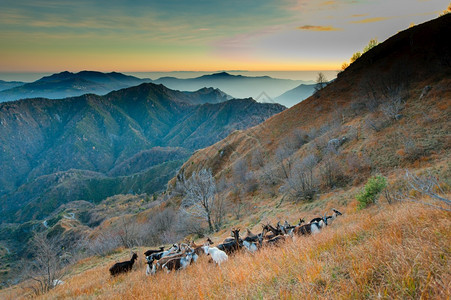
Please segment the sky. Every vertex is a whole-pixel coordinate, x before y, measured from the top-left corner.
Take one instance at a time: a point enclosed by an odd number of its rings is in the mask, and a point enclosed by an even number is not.
[[[147,0],[69,0],[0,0],[0,72],[48,72],[92,70],[128,72],[245,70],[256,71],[337,70],[355,52],[361,50],[372,37],[382,41],[413,24],[418,24],[435,18],[449,5],[449,1],[439,0],[247,0],[167,0],[163,1]]]

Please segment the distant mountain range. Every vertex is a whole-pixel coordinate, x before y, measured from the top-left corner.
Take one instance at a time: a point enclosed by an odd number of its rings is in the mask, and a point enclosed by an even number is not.
[[[191,91],[197,90],[203,87],[215,87],[234,97],[241,98],[246,98],[251,97],[255,99],[259,95],[264,92],[271,97],[274,97],[296,87],[300,84],[310,84],[314,82],[306,82],[298,80],[280,79],[273,78],[268,76],[250,77],[239,75],[234,75],[224,72],[206,75],[195,78],[185,79],[180,79],[172,77],[162,77],[152,82],[156,83],[160,83],[172,89]],[[281,102],[284,106],[286,104]]]
[[[19,86],[26,84],[24,83],[26,82],[14,81],[6,81],[0,80],[0,91],[1,91],[13,88]],[[1,103],[1,99],[0,101]]]
[[[234,130],[255,126],[271,116],[284,110],[284,106],[277,104],[263,104],[251,99],[232,99],[219,89],[205,88],[195,92],[182,92],[169,89],[162,85],[144,83],[137,86],[112,92],[103,96],[89,94],[77,97],[55,100],[39,98],[0,103],[0,203],[0,222],[14,222],[38,219],[50,213],[63,203],[75,200],[85,200],[95,203],[115,194],[134,193],[152,193],[162,189],[175,172],[194,150],[208,146],[224,138]],[[72,75],[60,73],[57,77],[64,78]],[[41,82],[54,80],[47,78]]]
[[[156,80],[152,80],[147,78],[143,79],[115,72],[107,73],[92,71],[85,71],[73,73],[67,71],[44,77],[34,82],[29,83],[0,81],[0,102],[10,101],[28,98],[41,98],[58,99],[86,94],[104,95],[112,91],[134,86],[144,83],[162,84],[171,89],[183,91],[197,91],[206,87],[211,87],[219,89],[230,95],[229,98],[256,98],[263,93],[270,97],[264,101],[271,102],[278,102],[286,106],[292,106],[294,99],[306,99],[307,95],[307,88],[300,92],[299,96],[292,95],[287,97],[280,97],[277,101],[274,97],[299,86],[299,84],[308,85],[314,82],[285,79],[278,79],[267,76],[251,77],[239,75],[234,75],[224,72],[186,79],[181,79],[173,77],[163,77]]]
[[[77,96],[90,93],[93,94],[103,95],[111,91],[138,85],[145,82],[151,82],[151,79],[143,79],[115,72],[106,73],[91,71],[83,71],[76,73],[66,72],[63,72],[44,77],[34,82],[28,83],[9,83],[11,87],[0,91],[0,102],[29,98],[35,98],[40,97],[54,99]],[[0,81],[0,87],[4,86]]]

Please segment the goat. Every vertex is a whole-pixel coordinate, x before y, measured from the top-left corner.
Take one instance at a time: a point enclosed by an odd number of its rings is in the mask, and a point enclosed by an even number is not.
[[[260,244],[263,246],[276,246],[284,242],[290,238],[292,237],[288,235],[279,235],[267,240],[260,239]]]
[[[337,210],[333,208],[334,214],[333,212],[332,216],[326,216],[325,219],[325,224],[328,225],[332,224],[332,222],[337,218],[335,217],[339,216],[343,214]]]
[[[138,257],[136,253],[133,253],[132,257],[129,261],[119,262],[113,265],[109,270],[110,274],[113,276],[117,275],[121,273],[125,273],[131,270],[135,261],[137,258]]]
[[[228,254],[230,254],[237,251],[237,250],[241,249],[242,245],[241,246],[242,242],[239,236],[239,233],[240,229],[235,229],[237,230],[232,230],[231,234],[234,236],[234,240],[232,241],[220,244],[217,247],[218,249],[223,251],[227,253]]]
[[[193,241],[191,241],[190,246],[193,249],[194,253],[192,259],[195,263],[197,261],[198,257],[204,254],[205,254],[204,250],[202,249],[203,245],[198,245]],[[210,238],[207,238],[207,239],[204,245],[209,245],[213,244],[213,243]]]
[[[303,225],[299,225],[297,226],[293,229],[293,233],[297,235],[307,235],[314,234],[319,232],[321,228],[318,222],[314,222],[312,223],[307,224]],[[321,219],[321,221],[320,222],[324,224]]]
[[[58,279],[54,279],[52,282],[52,287],[56,287],[56,286],[64,284],[64,281]]]
[[[267,225],[263,225],[262,224],[263,228],[262,234],[264,238],[268,240],[280,235],[284,234],[283,233],[280,229],[277,229],[270,225],[271,224],[265,224]],[[265,234],[269,232],[271,232],[271,234],[267,235]]]
[[[216,247],[211,247],[207,245],[206,245],[202,247],[204,250],[205,254],[210,255],[215,263],[219,265],[223,262],[227,261],[228,259],[228,257],[226,253]]]
[[[231,234],[230,236],[232,237],[229,237],[223,240],[222,244],[233,242],[235,240],[233,231],[232,229]]]
[[[155,249],[148,250],[145,252],[144,253],[145,257],[150,256],[152,254],[156,253],[163,252],[165,247],[163,246],[162,246],[157,250],[153,250]]]
[[[246,238],[249,238],[254,239],[254,238],[258,239],[258,235],[252,233],[249,229],[250,228],[246,228],[247,235]]]
[[[172,270],[176,270],[185,269],[191,262],[193,260],[193,256],[196,255],[193,250],[189,252],[184,256],[176,258],[172,258],[162,265],[162,268],[167,270],[168,272]]]
[[[318,229],[322,229],[323,227],[327,225],[326,215],[325,213],[323,217],[319,217],[315,218],[310,221],[310,224],[312,224],[316,223],[318,227]]]
[[[247,228],[246,231],[247,231],[247,235],[242,242],[245,247],[247,248],[249,247],[245,245],[249,245],[253,243],[258,242],[258,235],[254,234]]]
[[[152,266],[154,261],[157,261],[161,259],[166,256],[175,254],[179,251],[180,247],[176,244],[172,244],[174,245],[169,249],[165,251],[161,252],[154,253],[148,256],[146,256],[146,265],[147,263],[146,274],[148,275],[152,273],[151,266]]]
[[[286,220],[283,226],[281,226],[283,230],[284,234],[288,234],[293,233],[294,229],[298,226],[299,226],[306,222],[305,221],[302,217],[301,219],[300,217],[299,222],[297,225],[290,225]]]
[[[158,270],[163,268],[163,264],[164,265],[169,261],[173,259],[180,258],[184,256],[185,256],[186,250],[184,250],[180,253],[177,253],[165,256],[157,260],[155,259],[151,260],[147,260],[148,267],[146,271],[146,275],[153,274],[155,274]],[[152,267],[150,267],[151,264]]]
[[[261,244],[262,236],[263,236],[261,232],[260,234],[256,235],[255,236],[255,241],[253,236],[251,239],[250,237],[246,237],[243,241],[243,245],[246,249],[252,253],[256,251],[260,248]]]

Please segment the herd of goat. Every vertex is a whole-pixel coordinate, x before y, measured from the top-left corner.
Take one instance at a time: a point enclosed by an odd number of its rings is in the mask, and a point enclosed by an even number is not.
[[[233,229],[231,232],[231,237],[227,238],[220,244],[215,247],[211,246],[214,244],[209,237],[203,245],[197,245],[192,241],[187,243],[173,244],[171,248],[164,250],[164,246],[157,249],[149,250],[144,253],[147,266],[146,271],[146,275],[151,275],[160,270],[167,270],[167,271],[184,269],[193,262],[196,262],[200,255],[209,255],[214,262],[219,265],[223,262],[228,260],[228,256],[242,249],[250,252],[254,252],[263,247],[270,246],[275,246],[293,238],[296,235],[308,235],[317,233],[325,226],[330,225],[337,216],[342,215],[338,210],[332,209],[334,213],[330,216],[326,215],[312,219],[308,224],[301,218],[297,225],[291,225],[286,221],[282,226],[279,221],[275,227],[269,224],[263,225],[262,232],[258,234],[254,234],[247,228],[247,235],[244,239],[240,238],[240,229]],[[109,270],[111,275],[115,275],[128,272],[132,269],[134,263],[137,259],[137,254],[133,253],[131,260],[117,263],[112,266]]]

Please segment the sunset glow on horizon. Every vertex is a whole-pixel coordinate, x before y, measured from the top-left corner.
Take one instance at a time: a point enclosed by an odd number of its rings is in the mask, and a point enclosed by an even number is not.
[[[449,4],[445,0],[380,0],[376,1],[350,0],[314,1],[292,0],[230,1],[151,1],[139,0],[133,2],[114,0],[108,2],[83,0],[77,1],[52,0],[40,1],[19,1],[3,0],[0,12],[0,72],[50,72],[87,70],[129,72],[166,71],[207,71],[230,70],[266,71],[337,70],[355,52],[361,50],[372,37],[382,41],[413,24],[418,24],[435,18]]]

